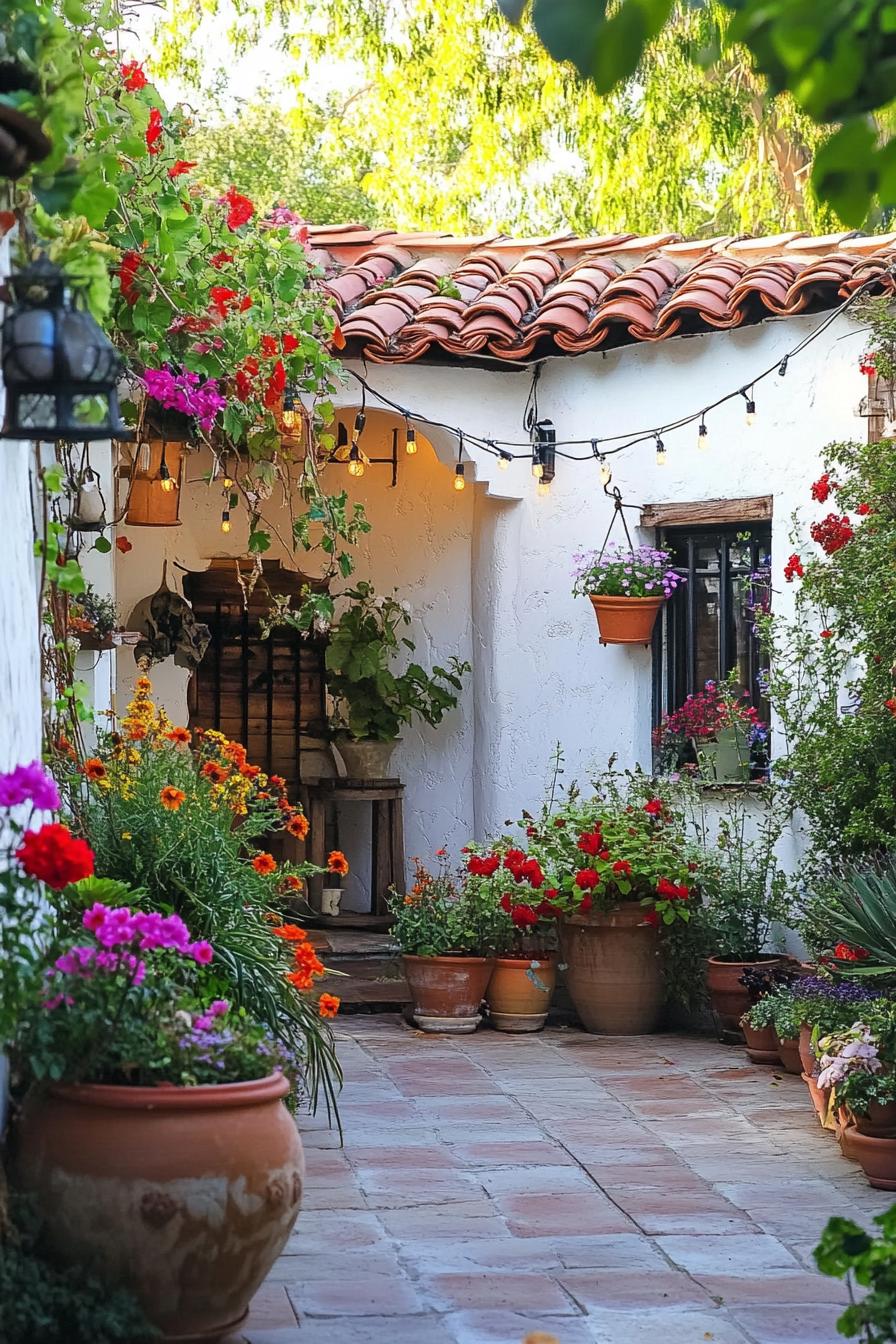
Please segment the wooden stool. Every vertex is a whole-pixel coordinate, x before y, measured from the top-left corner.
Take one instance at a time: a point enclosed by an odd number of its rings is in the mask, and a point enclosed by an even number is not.
[[[403,894],[405,889],[405,864],[403,822],[403,805],[404,785],[397,779],[375,780],[341,778],[321,781],[309,787],[310,817],[309,860],[320,867],[327,867],[326,818],[328,805],[369,804],[371,809],[371,845],[370,910],[368,915],[347,912],[328,922],[351,923],[368,927],[385,927],[392,921],[385,901],[390,887]],[[319,909],[323,878],[315,878],[310,886]]]

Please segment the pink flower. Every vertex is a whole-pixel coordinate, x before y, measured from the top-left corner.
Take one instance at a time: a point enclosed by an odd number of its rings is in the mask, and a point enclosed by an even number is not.
[[[208,965],[212,960],[214,955],[212,946],[205,939],[191,944],[187,950],[189,954],[198,965]]]
[[[85,911],[82,917],[82,924],[84,928],[94,933],[101,928],[110,912],[109,908],[100,902],[95,902],[93,906],[89,909]]]
[[[229,1010],[229,1005],[228,1001],[219,999],[212,1002],[208,1010],[209,1014],[213,1017],[224,1016]]]

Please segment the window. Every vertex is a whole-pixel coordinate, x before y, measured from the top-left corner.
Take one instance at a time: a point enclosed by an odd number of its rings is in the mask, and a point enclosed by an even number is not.
[[[702,689],[707,680],[718,680],[731,673],[765,720],[769,709],[763,698],[758,674],[761,665],[759,645],[753,630],[752,604],[759,599],[758,584],[767,595],[768,585],[754,576],[767,574],[770,565],[771,523],[767,520],[659,526],[659,541],[672,552],[672,564],[687,580],[665,604],[655,631],[653,717],[657,725],[664,714],[680,707],[688,695]]]

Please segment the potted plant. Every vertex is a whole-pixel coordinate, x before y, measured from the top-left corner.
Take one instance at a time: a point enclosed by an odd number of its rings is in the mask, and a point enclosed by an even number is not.
[[[747,1013],[745,1019],[749,1026],[744,1028],[748,1053],[758,1045],[755,1039],[751,1039],[751,1033],[761,1026],[770,1025],[774,1036],[773,1044],[778,1057],[787,1072],[798,1075],[803,1072],[799,1046],[799,1035],[804,1020],[805,1006],[796,987],[797,982],[778,984]]]
[[[705,783],[744,783],[752,777],[752,752],[768,740],[767,726],[759,720],[758,713],[735,683],[732,676],[720,682],[708,680],[702,691],[689,695],[680,708],[665,715],[653,736],[663,767],[677,769],[683,766],[693,768]]]
[[[584,595],[589,597],[595,610],[602,644],[649,644],[657,614],[661,606],[686,579],[671,567],[671,552],[649,546],[623,548],[611,542],[601,553],[593,551],[575,554],[573,596]]]
[[[331,630],[326,654],[327,686],[334,703],[331,725],[336,743],[350,775],[357,778],[387,778],[390,758],[403,724],[418,716],[433,727],[439,724],[449,710],[455,708],[469,664],[452,657],[447,668],[435,666],[430,674],[414,661],[398,674],[391,667],[402,651],[413,654],[415,645],[402,631],[411,624],[410,606],[392,596],[377,595],[371,584],[363,580],[344,594],[350,601]]]
[[[15,1044],[16,1064],[34,1081],[25,1101],[15,1157],[15,1184],[37,1202],[51,1253],[61,1263],[99,1272],[109,1284],[129,1289],[163,1339],[219,1339],[237,1329],[248,1313],[248,1304],[286,1242],[298,1213],[305,1167],[297,1127],[283,1103],[295,1090],[298,1061],[269,1030],[215,994],[221,982],[210,943],[193,938],[180,916],[94,902],[83,911],[81,934],[65,937],[51,955],[39,995],[21,1021]]]
[[[551,901],[562,910],[559,932],[568,989],[585,1030],[618,1034],[640,1034],[656,1030],[666,997],[659,935],[690,919],[697,869],[686,844],[682,817],[648,777],[637,772],[619,776],[610,771],[595,783],[595,796],[583,799],[574,788],[561,808],[546,807],[538,821],[523,820],[530,839],[530,853],[549,875],[545,884],[558,894]]]
[[[699,917],[705,924],[714,953],[707,960],[707,983],[712,1009],[722,1030],[734,1032],[752,1003],[742,978],[746,971],[781,962],[781,955],[769,950],[769,942],[793,922],[793,905],[788,879],[779,862],[775,848],[787,817],[777,788],[768,784],[755,794],[755,806],[749,809],[742,797],[728,797],[713,840],[707,822],[699,821],[707,854],[703,877],[703,902]]]
[[[453,1033],[474,1032],[481,1019],[481,1005],[495,965],[495,949],[502,934],[503,914],[489,890],[465,886],[461,878],[451,873],[444,850],[437,853],[438,869],[433,873],[415,858],[414,883],[406,896],[393,892],[388,903],[395,920],[390,933],[401,948],[404,971],[412,994],[414,1022],[423,1030]]]
[[[110,649],[114,646],[113,633],[120,628],[118,613],[113,598],[99,594],[89,582],[83,592],[69,600],[68,627],[77,638],[81,649],[95,651]]]
[[[498,1030],[512,1032],[530,1032],[540,1030],[545,1024],[557,977],[557,921],[563,911],[555,902],[558,892],[547,887],[540,864],[521,850],[504,843],[480,850],[469,846],[466,868],[465,888],[475,899],[497,904],[504,916],[500,923],[495,966],[486,993],[490,1024]]]
[[[894,1084],[894,1019],[892,1007],[888,1003],[868,1012],[866,1021],[858,1021],[845,1030],[822,1038],[817,1042],[822,1053],[818,1083],[820,1087],[833,1089],[837,1105],[845,1111],[847,1121],[853,1120],[848,1137],[849,1155],[860,1163],[870,1184],[877,1189],[896,1190],[896,1088]]]
[[[818,1039],[846,1028],[868,1011],[872,1002],[879,997],[881,991],[871,986],[842,978],[819,974],[801,977],[793,982],[791,987],[796,1006],[796,1014],[801,1020],[798,1042],[803,1073],[813,1078],[817,1071],[818,1057],[816,1048]]]
[[[746,1041],[746,1053],[752,1062],[760,1064],[776,1064],[780,1063],[774,1024],[774,1002],[772,994],[765,994],[741,1018],[741,1025]]]

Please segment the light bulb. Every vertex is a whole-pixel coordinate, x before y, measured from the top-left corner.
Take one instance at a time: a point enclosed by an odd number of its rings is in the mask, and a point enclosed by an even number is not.
[[[656,444],[656,465],[663,468],[667,463],[667,454],[665,446],[661,438],[657,437]]]
[[[498,467],[500,470],[505,471],[509,469],[512,460],[511,455],[502,450],[499,454]]]
[[[532,475],[536,480],[540,480],[543,474],[543,464],[538,461],[533,461],[532,468],[531,467]]]
[[[413,455],[417,453],[418,447],[416,437],[416,432],[414,428],[409,426],[406,432],[406,443],[405,447],[407,455]]]
[[[160,479],[161,489],[167,493],[173,492],[176,488],[176,484],[173,478],[169,475]]]
[[[612,479],[612,471],[610,465],[603,456],[600,459],[599,473],[600,481],[603,486],[607,486]]]
[[[551,483],[546,480],[542,479],[538,481],[537,490],[537,494],[541,497],[548,497],[551,492]]]
[[[709,448],[709,439],[707,427],[702,418],[698,430],[698,449],[705,450]]]
[[[348,471],[350,475],[356,478],[360,478],[365,472],[365,465],[360,458],[350,460],[348,466]]]
[[[756,411],[756,405],[754,401],[749,398],[746,403],[746,413],[745,418],[747,426],[749,427],[753,425],[755,421]]]
[[[466,485],[465,478],[465,468],[463,463],[458,463],[455,468],[454,490],[459,491],[463,491]]]
[[[225,475],[222,481],[222,485],[225,490],[231,489],[233,485],[233,480],[229,475]]]
[[[231,524],[229,511],[225,510],[222,514],[221,528],[221,532],[226,534],[231,531]]]

